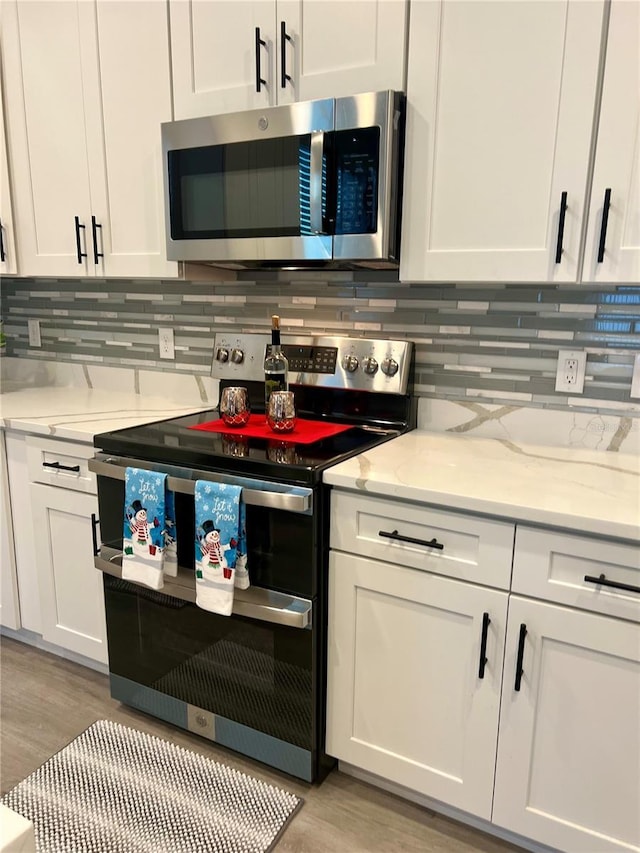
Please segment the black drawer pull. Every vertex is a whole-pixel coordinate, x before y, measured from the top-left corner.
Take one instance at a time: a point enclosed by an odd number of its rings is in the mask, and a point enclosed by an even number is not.
[[[97,266],[99,263],[99,259],[104,257],[104,254],[98,251],[98,242],[97,231],[99,228],[102,236],[102,225],[96,221],[96,217],[92,215],[91,219],[92,225],[92,235],[94,251],[94,262]]]
[[[559,218],[558,233],[556,251],[555,263],[560,265],[563,251],[563,241],[565,222],[565,216],[568,208],[567,201],[567,192],[563,191],[561,195],[561,201],[559,213]]]
[[[584,581],[608,587],[638,593],[640,593],[640,587],[625,583],[606,579],[606,577],[602,572],[598,577],[586,575],[584,577]]]
[[[444,550],[444,546],[442,543],[438,543],[435,538],[429,541],[419,539],[401,535],[395,530],[391,532],[379,531],[379,536],[392,539],[398,541],[425,546],[440,550]]]
[[[485,666],[487,662],[486,652],[488,635],[488,629],[491,622],[488,612],[483,612],[483,619],[481,641],[479,667],[478,678],[483,680],[485,672]]]
[[[281,55],[281,88],[285,89],[287,81],[291,82],[293,80],[286,70],[286,42],[288,41],[292,43],[292,38],[286,31],[286,21],[281,21],[280,41]]]
[[[74,218],[75,222],[76,246],[78,263],[82,265],[82,259],[87,257],[87,252],[83,253],[82,250],[80,232],[81,228],[84,232],[85,226],[86,225],[80,224],[79,217],[75,216]]]
[[[521,688],[521,680],[523,673],[523,668],[524,646],[527,633],[526,624],[522,623],[520,626],[517,657],[514,691],[519,692]]]
[[[93,512],[91,515],[92,532],[93,548],[94,557],[98,557],[100,552],[99,551],[97,535],[96,527],[100,523],[95,514]]]
[[[261,60],[260,51],[261,47],[266,47],[266,41],[261,39],[260,28],[256,26],[255,31],[255,53],[256,75],[256,92],[260,93],[262,84],[266,86],[267,81],[261,77]]]
[[[57,461],[55,462],[43,462],[42,465],[44,467],[53,468],[57,470],[61,470],[70,471],[78,473],[80,472],[80,465],[70,466],[64,465]]]
[[[0,262],[5,262],[6,258],[6,255],[4,247],[3,230],[3,226],[0,220]]]
[[[602,214],[601,226],[597,262],[602,263],[604,259],[606,239],[609,211],[610,207],[611,189],[607,188],[605,191]]]

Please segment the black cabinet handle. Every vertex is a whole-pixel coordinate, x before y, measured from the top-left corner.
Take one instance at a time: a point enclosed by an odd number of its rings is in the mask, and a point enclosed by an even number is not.
[[[640,593],[640,587],[620,582],[607,579],[603,572],[598,577],[586,575],[584,577],[584,581],[612,588],[633,592]]]
[[[561,200],[559,214],[558,234],[557,241],[555,263],[560,264],[563,251],[563,240],[565,221],[565,217],[568,206],[567,203],[567,193],[565,190],[561,195]]]
[[[262,40],[260,36],[260,27],[255,27],[255,51],[256,73],[256,92],[260,93],[262,84],[266,86],[266,80],[261,77],[261,63],[260,50],[261,46],[266,47],[266,41]]]
[[[519,693],[521,686],[521,680],[523,673],[523,668],[524,646],[527,633],[526,624],[522,623],[520,626],[518,650],[517,655],[516,670],[514,690]]]
[[[57,470],[61,470],[70,471],[74,472],[79,473],[80,469],[79,465],[72,466],[68,466],[64,465],[57,461],[55,462],[43,462],[42,465],[44,467],[53,468]]]
[[[4,247],[3,226],[0,220],[0,262],[4,262],[6,259],[6,255]]]
[[[93,545],[93,549],[94,557],[99,557],[99,552],[97,535],[96,526],[100,523],[95,514],[93,512],[91,515],[92,533]]]
[[[281,65],[281,88],[285,89],[287,81],[292,82],[292,77],[286,73],[286,41],[293,43],[292,38],[286,31],[286,22],[281,20],[280,33]]]
[[[399,534],[397,530],[391,532],[379,531],[379,536],[395,540],[429,547],[440,550],[444,550],[444,545],[440,543],[439,544],[435,538],[429,541],[422,540],[405,536]]]
[[[481,641],[479,667],[478,678],[483,680],[485,672],[485,666],[487,662],[486,652],[488,635],[488,629],[491,622],[488,612],[484,612],[483,617]]]
[[[87,253],[83,253],[81,245],[80,230],[85,230],[85,225],[80,224],[79,217],[75,215],[75,225],[76,243],[78,264],[82,264],[82,259],[87,257]]]
[[[97,230],[100,229],[102,237],[102,225],[99,223],[97,223],[95,216],[92,215],[91,219],[92,227],[92,233],[94,252],[94,263],[98,266],[99,259],[104,257],[103,253],[98,252],[98,247]]]
[[[610,206],[611,188],[606,188],[603,203],[602,217],[597,262],[602,263],[604,259],[607,227]]]

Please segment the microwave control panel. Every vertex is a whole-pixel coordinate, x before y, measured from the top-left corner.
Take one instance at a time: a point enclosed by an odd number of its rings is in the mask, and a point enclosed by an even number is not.
[[[406,393],[413,354],[413,343],[408,341],[322,336],[311,337],[282,335],[282,347],[289,364],[289,384],[400,394]],[[215,335],[211,374],[214,378],[236,382],[264,380],[263,364],[266,353],[271,344],[270,334],[220,332]]]

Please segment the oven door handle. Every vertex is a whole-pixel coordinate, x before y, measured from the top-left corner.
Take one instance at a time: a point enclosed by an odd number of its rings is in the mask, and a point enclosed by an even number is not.
[[[234,589],[233,615],[300,629],[310,629],[312,625],[312,616],[313,604],[310,600],[258,587],[250,587],[246,590]],[[196,604],[195,572],[180,568],[177,577],[165,576],[163,589],[156,591],[160,595],[166,595]],[[94,559],[95,568],[104,573],[122,579],[122,553],[103,545],[101,552]],[[127,582],[150,592],[155,591],[129,580]]]
[[[244,487],[242,478],[211,472],[193,471],[194,479],[181,478],[169,475],[167,479],[167,488],[171,491],[189,495],[194,495],[196,480],[204,480],[242,485],[242,497],[246,505],[284,510],[289,512],[310,514],[312,507],[312,490],[297,486],[279,487],[274,483],[261,482],[259,489],[257,481],[251,481],[251,487]],[[127,467],[148,468],[145,464],[136,460],[128,460],[114,457],[104,460],[94,458],[88,461],[88,469],[97,475],[124,481]],[[161,465],[148,470],[163,470]]]

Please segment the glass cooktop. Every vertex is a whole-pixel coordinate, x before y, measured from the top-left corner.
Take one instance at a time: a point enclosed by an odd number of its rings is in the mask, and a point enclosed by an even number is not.
[[[94,437],[94,446],[104,452],[135,459],[159,462],[193,468],[220,470],[281,481],[284,477],[288,482],[307,484],[318,482],[324,469],[401,434],[406,428],[386,428],[358,425],[340,433],[309,444],[297,444],[274,434],[273,438],[246,438],[230,428],[228,432],[220,433],[190,429],[193,425],[202,424],[219,419],[218,411],[213,409],[172,419],[100,434]]]

